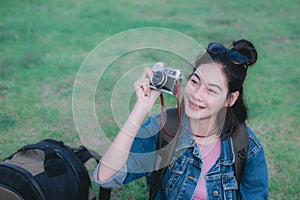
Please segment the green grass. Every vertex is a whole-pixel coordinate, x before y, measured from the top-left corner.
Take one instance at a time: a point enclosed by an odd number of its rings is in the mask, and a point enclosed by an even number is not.
[[[270,199],[299,199],[300,176],[299,137],[300,110],[299,79],[300,71],[298,59],[300,52],[300,33],[299,12],[300,4],[297,0],[281,1],[277,0],[229,1],[157,1],[95,1],[22,0],[1,0],[0,6],[0,159],[4,158],[25,144],[36,142],[45,138],[52,138],[62,140],[69,144],[78,145],[80,140],[75,127],[72,110],[72,93],[76,74],[85,58],[96,45],[113,35],[130,29],[142,27],[161,27],[175,30],[186,34],[204,46],[211,40],[229,45],[232,40],[246,38],[254,42],[259,52],[259,59],[256,65],[249,71],[246,83],[246,95],[250,113],[249,123],[263,143],[268,161],[270,184]],[[173,55],[156,50],[146,50],[126,54],[115,60],[99,82],[96,95],[96,111],[100,123],[111,140],[119,129],[111,118],[110,101],[114,85],[131,66],[163,60],[172,66],[186,66],[188,63]],[[114,190],[115,199],[147,199],[146,181],[142,180]],[[173,105],[175,101],[170,98],[166,101]],[[134,103],[134,95],[129,101]]]

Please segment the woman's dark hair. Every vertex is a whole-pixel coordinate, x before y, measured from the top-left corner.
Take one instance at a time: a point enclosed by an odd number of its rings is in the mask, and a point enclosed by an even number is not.
[[[241,123],[245,122],[248,118],[248,110],[246,105],[244,101],[243,88],[243,84],[247,74],[248,67],[256,63],[257,57],[257,52],[253,44],[247,40],[241,39],[232,43],[232,47],[231,51],[236,51],[245,56],[249,59],[249,61],[246,66],[243,64],[235,64],[231,62],[228,58],[227,53],[212,55],[207,52],[201,56],[197,58],[195,63],[196,69],[200,64],[211,63],[217,63],[221,64],[224,73],[228,84],[227,86],[229,91],[228,94],[228,99],[232,92],[239,91],[239,96],[237,100],[233,106],[227,108],[224,126],[224,129],[226,133],[226,136],[231,136],[237,126]]]

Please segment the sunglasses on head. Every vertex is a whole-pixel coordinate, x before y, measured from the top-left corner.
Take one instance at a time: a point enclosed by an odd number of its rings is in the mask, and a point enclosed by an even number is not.
[[[207,52],[211,55],[215,55],[222,54],[226,53],[226,55],[229,61],[234,64],[239,65],[245,65],[247,68],[250,63],[249,64],[249,59],[245,56],[240,53],[233,48],[234,49],[228,49],[221,44],[212,42],[208,45]]]

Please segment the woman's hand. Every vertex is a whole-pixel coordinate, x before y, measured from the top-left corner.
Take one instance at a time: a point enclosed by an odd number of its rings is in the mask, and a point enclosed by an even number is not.
[[[123,167],[126,162],[128,158],[131,146],[138,131],[145,118],[147,117],[155,102],[161,93],[161,92],[150,88],[150,80],[153,73],[151,68],[146,68],[143,73],[141,77],[134,83],[134,87],[137,98],[137,101],[129,116],[111,145],[102,158],[98,173],[98,179],[102,181],[107,180],[119,171]],[[164,63],[158,63],[162,65]]]
[[[134,83],[134,87],[137,99],[137,104],[141,104],[146,106],[151,109],[157,99],[161,93],[161,92],[150,88],[150,80],[152,76],[153,73],[151,68],[146,68],[143,73],[141,77]],[[163,63],[156,63],[158,64],[163,66]]]

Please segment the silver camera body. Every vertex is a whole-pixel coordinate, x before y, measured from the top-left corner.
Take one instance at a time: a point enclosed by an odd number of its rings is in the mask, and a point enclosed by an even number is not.
[[[173,69],[165,65],[163,66],[157,64],[152,67],[153,74],[150,80],[150,87],[154,89],[168,94],[175,95],[177,94],[177,87],[178,83],[181,83],[182,79],[182,73],[179,71],[181,70]]]

